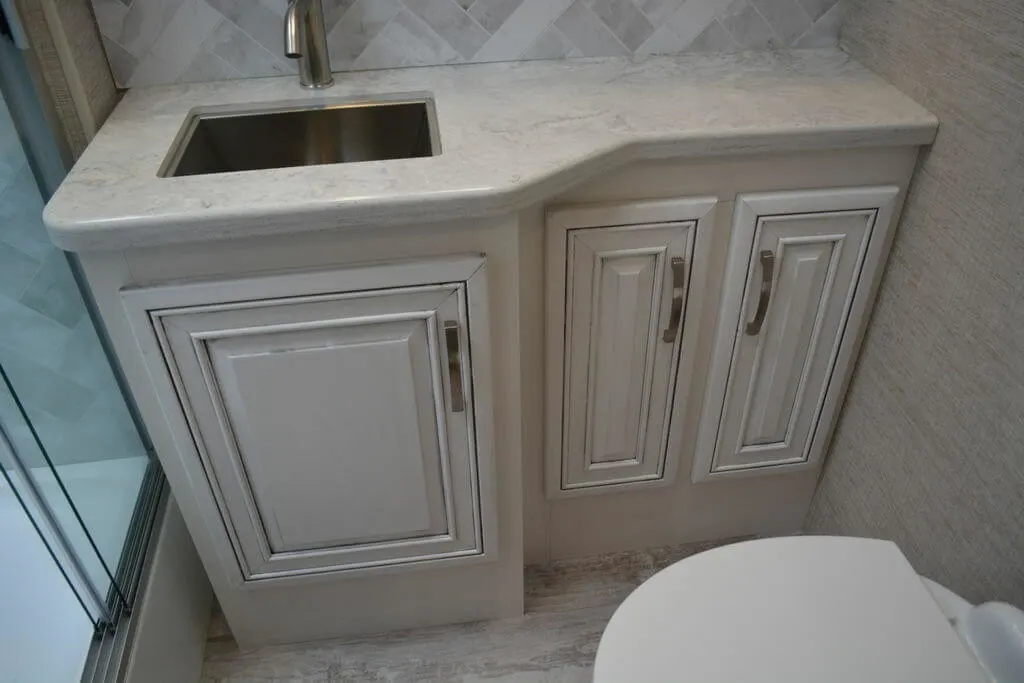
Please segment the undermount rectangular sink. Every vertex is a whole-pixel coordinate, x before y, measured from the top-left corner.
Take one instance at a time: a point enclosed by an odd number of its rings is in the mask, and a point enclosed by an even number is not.
[[[160,177],[174,177],[331,164],[427,157],[441,154],[433,102],[428,98],[310,105],[280,105],[257,109],[215,108],[191,112],[159,172]]]

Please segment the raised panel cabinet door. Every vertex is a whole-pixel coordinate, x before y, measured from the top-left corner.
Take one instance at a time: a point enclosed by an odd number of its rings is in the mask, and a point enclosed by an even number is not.
[[[708,425],[702,424],[697,462],[702,474],[761,471],[766,473],[813,463],[822,455],[814,437],[819,424],[831,424],[831,414],[822,418],[831,390],[834,395],[840,382],[832,383],[865,262],[875,229],[881,219],[887,226],[897,188],[883,188],[743,195],[738,200],[720,322],[704,419],[715,426],[713,447]]]
[[[690,278],[697,228],[697,219],[569,229],[565,232],[564,257],[564,324],[553,329],[552,334],[561,334],[561,425],[555,466],[549,468],[549,493],[597,492],[664,480],[670,450],[670,432]]]
[[[481,556],[494,537],[486,537],[488,505],[482,505],[481,490],[489,492],[489,465],[481,469],[478,455],[490,448],[479,441],[472,381],[475,355],[487,355],[470,341],[470,290],[484,274],[478,267],[465,282],[223,301],[224,289],[212,284],[205,293],[206,303],[148,310],[150,325],[196,450],[183,454],[204,479],[237,559],[242,581]],[[252,282],[253,292],[301,291],[303,274],[298,281]],[[192,300],[204,292],[192,286]]]

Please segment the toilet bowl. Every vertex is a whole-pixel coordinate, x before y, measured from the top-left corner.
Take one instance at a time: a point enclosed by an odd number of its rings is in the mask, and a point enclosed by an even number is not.
[[[594,666],[594,683],[661,683],[692,681],[703,683],[864,683],[907,683],[999,683],[1024,682],[1024,613],[1008,605],[990,603],[975,607],[942,586],[918,576],[895,543],[873,539],[819,536],[801,536],[757,540],[720,547],[685,559],[655,574],[620,605],[608,624],[601,639]]]

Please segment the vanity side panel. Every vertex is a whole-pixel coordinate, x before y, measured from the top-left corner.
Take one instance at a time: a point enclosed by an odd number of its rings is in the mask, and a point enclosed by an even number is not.
[[[546,500],[542,470],[543,444],[524,449],[525,498],[536,504],[524,515],[527,562],[536,563],[623,550],[755,534],[784,534],[800,530],[817,483],[820,468],[790,474],[695,484],[682,474],[673,485],[664,489],[561,500]],[[896,202],[896,217],[917,159],[917,147],[677,161],[661,161],[633,165],[576,188],[550,201],[547,206],[711,195],[719,198],[704,301],[699,320],[685,321],[700,326],[693,383],[696,388],[706,385],[732,224],[735,200],[739,193],[895,184],[904,189]],[[524,406],[543,405],[543,361],[529,350],[542,347],[543,330],[523,330],[533,341],[523,346]],[[678,454],[681,473],[692,469],[703,392],[698,388],[682,422],[684,450]],[[542,214],[522,212],[520,229],[525,236],[544,231]],[[542,292],[523,290],[524,310],[543,307]],[[521,260],[522,277],[542,278],[537,261]],[[543,421],[547,411],[534,409],[523,412],[526,419]],[[861,340],[867,320],[859,329],[846,331]],[[841,382],[844,394],[849,375],[833,379]],[[875,289],[883,267],[868,285]],[[826,436],[833,425],[823,425]]]
[[[516,219],[511,218],[391,229],[387,231],[327,232],[133,250],[121,253],[82,253],[83,267],[130,384],[192,536],[202,556],[225,615],[240,646],[246,648],[277,642],[289,642],[510,616],[522,613],[523,589],[520,360],[514,341],[519,337],[518,245]],[[175,437],[166,426],[120,302],[120,288],[199,279],[219,279],[285,270],[298,270],[463,253],[481,253],[487,256],[494,387],[494,432],[498,509],[497,561],[464,566],[425,567],[393,577],[386,572],[350,577],[308,577],[277,588],[271,585],[245,589],[259,592],[259,600],[249,599],[228,581],[226,568],[236,561],[229,548],[218,547],[206,526],[209,515],[200,513],[188,475],[175,454]]]
[[[545,305],[546,279],[545,256],[545,212],[543,206],[537,205],[519,214],[519,294],[522,318],[519,333],[519,352],[522,370],[522,390],[520,401],[522,410],[524,559],[526,564],[543,564],[549,560],[549,507],[545,492],[544,470],[545,362]]]

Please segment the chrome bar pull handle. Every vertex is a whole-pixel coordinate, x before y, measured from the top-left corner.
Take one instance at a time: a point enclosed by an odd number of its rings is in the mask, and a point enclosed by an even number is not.
[[[747,335],[755,336],[759,334],[765,318],[771,297],[773,281],[775,256],[771,250],[761,250],[760,255],[760,260],[762,275],[759,300],[754,319],[747,323],[745,331]]]
[[[676,341],[682,313],[685,281],[685,260],[680,257],[673,257],[670,262],[672,277],[673,296],[669,321],[662,338],[664,342],[672,343]]]
[[[461,412],[465,410],[459,334],[459,322],[447,319],[444,323],[444,330],[450,386],[451,406],[452,412]]]

